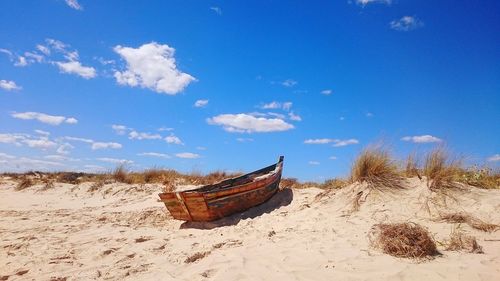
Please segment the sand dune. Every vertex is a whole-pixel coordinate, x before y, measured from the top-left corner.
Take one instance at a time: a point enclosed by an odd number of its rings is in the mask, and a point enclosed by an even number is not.
[[[116,183],[106,185],[91,193],[91,183],[76,185],[56,183],[54,188],[43,191],[40,184],[15,192],[16,182],[2,178],[0,186],[0,280],[500,280],[500,231],[484,232],[473,228],[466,224],[460,224],[460,229],[475,237],[485,252],[481,254],[443,250],[452,230],[459,226],[438,220],[441,214],[456,212],[466,213],[490,223],[500,224],[500,190],[484,190],[465,187],[461,190],[450,191],[446,195],[433,193],[419,179],[409,179],[407,189],[393,192],[368,191],[364,184],[355,184],[340,190],[323,191],[315,188],[295,190],[285,189],[263,205],[217,222],[201,223],[186,223],[172,219],[162,204],[156,201],[161,185],[131,185]],[[429,229],[438,243],[438,250],[443,254],[431,260],[419,261],[391,257],[370,246],[369,233],[375,223],[413,221]]]

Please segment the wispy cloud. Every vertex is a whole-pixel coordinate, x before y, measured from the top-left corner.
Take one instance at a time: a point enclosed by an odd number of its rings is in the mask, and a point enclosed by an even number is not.
[[[59,68],[61,72],[71,74],[75,74],[80,76],[86,79],[94,78],[96,76],[96,72],[95,68],[91,67],[84,66],[78,61],[74,60],[74,61],[59,62],[55,62],[55,63]]]
[[[165,141],[170,144],[174,144],[183,145],[183,143],[179,137],[175,136],[176,135],[172,133],[172,134],[164,138]]]
[[[329,89],[324,89],[326,90],[322,90],[320,93],[324,95],[331,95],[333,92],[333,90]]]
[[[83,7],[79,4],[78,0],[65,0],[66,4],[70,7],[76,10],[83,10]]]
[[[376,3],[390,5],[392,2],[392,0],[355,0],[355,3],[358,5],[365,7],[367,5]]]
[[[282,102],[272,101],[272,102],[264,104],[259,108],[264,109],[282,109],[286,111],[289,111],[292,107],[293,103],[291,102]]]
[[[395,30],[397,31],[401,31],[405,32],[407,31],[411,31],[424,26],[423,22],[417,18],[412,16],[404,16],[398,20],[394,20],[390,22],[390,28]]]
[[[138,132],[134,130],[132,130],[129,134],[129,139],[134,140],[149,140],[160,139],[162,138],[161,135],[157,134],[153,134],[145,132]]]
[[[111,127],[116,134],[121,135],[127,134],[126,133],[129,128],[127,128],[127,127],[123,125],[119,125],[113,124]]]
[[[143,88],[147,88],[156,92],[174,95],[182,91],[192,82],[196,80],[193,76],[178,70],[174,56],[175,49],[167,45],[162,45],[155,42],[152,42],[136,48],[120,46],[120,45],[114,47],[114,51],[122,57],[126,62],[126,69],[123,71],[115,71],[114,76],[119,85],[127,85],[133,87],[139,86]]]
[[[214,11],[217,15],[222,15],[222,10],[221,8],[216,6],[212,6],[211,8],[210,6],[210,10]]]
[[[237,138],[236,140],[239,142],[252,142],[255,140],[252,138]]]
[[[406,141],[416,143],[431,143],[442,142],[442,139],[438,138],[434,136],[428,135],[423,135],[419,136],[406,136],[400,139],[403,141]]]
[[[250,133],[276,132],[289,130],[294,128],[293,125],[288,123],[283,120],[278,118],[273,118],[257,117],[247,114],[242,113],[238,114],[223,114],[216,116],[207,119],[208,124],[222,126],[227,132]]]
[[[121,149],[122,147],[123,146],[119,143],[113,142],[94,142],[93,144],[92,142],[91,148],[92,150],[107,149]]]
[[[32,112],[27,112],[17,113],[15,112],[10,114],[14,118],[25,120],[36,120],[43,123],[56,126],[62,124],[63,122],[69,124],[75,124],[79,121],[78,120],[72,117],[59,116],[44,114],[46,113]]]
[[[171,158],[171,156],[166,154],[153,152],[146,152],[137,154],[139,156],[145,156],[161,158],[167,159]]]
[[[295,121],[302,121],[302,120],[301,116],[300,116],[296,114],[294,114],[293,110],[291,113],[290,111],[288,115],[290,119],[290,120]]]
[[[328,144],[333,143],[333,146],[336,147],[340,147],[354,144],[358,144],[360,142],[356,139],[348,139],[344,140],[338,139],[323,138],[319,139],[307,139],[303,142],[306,144]]]
[[[298,84],[298,82],[292,79],[288,79],[284,80],[282,83],[281,81],[281,85],[285,86],[286,87],[292,87]]]
[[[330,156],[329,159],[331,160],[335,160],[338,158],[335,156]]]
[[[96,158],[96,160],[103,162],[111,163],[116,164],[133,164],[134,162],[135,161],[125,159],[121,159],[105,157],[101,157],[103,158]]]
[[[208,99],[199,99],[201,100],[197,100],[194,104],[194,106],[199,108],[207,106],[209,101]]]
[[[494,155],[493,155],[487,159],[489,162],[496,162],[500,161],[500,154],[496,154]]]
[[[184,153],[179,153],[175,154],[176,157],[186,159],[196,159],[202,157],[199,154],[187,152],[182,152]]]
[[[320,162],[316,161],[309,161],[308,164],[311,165],[320,165]]]
[[[0,80],[0,88],[5,90],[8,91],[20,90],[23,88],[19,86],[13,81],[5,80]]]

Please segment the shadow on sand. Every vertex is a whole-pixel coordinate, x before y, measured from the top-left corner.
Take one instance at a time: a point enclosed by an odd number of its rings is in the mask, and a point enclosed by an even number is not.
[[[238,213],[232,215],[215,221],[207,222],[185,222],[179,227],[182,229],[188,228],[203,229],[213,229],[219,227],[237,225],[241,219],[242,220],[250,218],[252,219],[257,217],[265,213],[269,213],[278,208],[289,205],[293,199],[293,191],[288,188],[280,190],[272,197],[267,201],[259,205],[242,212]]]

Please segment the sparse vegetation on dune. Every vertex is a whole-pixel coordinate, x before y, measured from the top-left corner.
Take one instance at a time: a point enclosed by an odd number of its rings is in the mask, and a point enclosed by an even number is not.
[[[457,213],[441,214],[439,220],[444,221],[450,223],[464,223],[468,224],[472,228],[486,232],[493,232],[500,229],[500,226],[495,224],[487,223],[478,218],[475,217],[467,213],[463,212],[459,212]]]
[[[298,189],[314,187],[327,190],[342,188],[354,182],[367,182],[370,189],[386,190],[404,188],[404,178],[417,177],[421,179],[426,176],[429,189],[436,191],[441,189],[459,187],[461,183],[480,188],[491,189],[500,189],[500,171],[485,167],[481,168],[475,166],[470,168],[463,168],[460,160],[451,157],[449,152],[441,145],[431,151],[424,157],[423,166],[419,165],[418,156],[414,153],[409,155],[403,165],[398,165],[396,160],[392,158],[387,147],[381,145],[377,146],[369,146],[360,153],[352,165],[349,180],[338,178],[329,179],[322,182],[301,182],[295,178],[281,178],[280,188],[294,188]],[[163,184],[167,190],[173,190],[175,185],[180,184],[206,185],[218,182],[225,179],[239,176],[242,173],[230,173],[223,171],[217,171],[206,174],[194,172],[187,175],[171,169],[153,168],[142,171],[128,171],[125,165],[119,165],[112,171],[104,173],[58,172],[42,172],[34,171],[23,173],[5,173],[1,174],[19,182],[18,189],[20,190],[35,184],[45,184],[47,189],[53,187],[53,183],[58,182],[73,184],[77,184],[85,182],[100,182],[92,188],[97,188],[107,182],[115,181],[130,184]]]
[[[450,251],[466,251],[470,253],[475,253],[480,254],[484,253],[482,247],[478,243],[475,237],[470,235],[465,234],[460,228],[454,228],[451,233],[449,240],[445,242],[445,246],[446,246],[445,250]]]
[[[372,146],[363,150],[352,165],[350,178],[351,182],[367,182],[370,188],[382,190],[391,189],[399,189],[403,187],[402,182],[402,177],[399,172],[399,168],[395,162],[391,157],[389,151],[385,148],[381,146]]]
[[[449,152],[442,146],[438,146],[427,154],[425,161],[423,170],[424,174],[427,178],[428,182],[428,187],[432,190],[436,190],[446,188],[450,188],[457,187],[456,183],[459,179],[458,175],[462,169],[461,166],[461,161],[455,159],[451,159]]]
[[[418,224],[406,222],[406,223],[377,224],[372,227],[371,236],[371,243],[375,248],[379,248],[385,253],[397,257],[419,259],[432,257],[440,254],[437,249],[435,241],[427,230]]]

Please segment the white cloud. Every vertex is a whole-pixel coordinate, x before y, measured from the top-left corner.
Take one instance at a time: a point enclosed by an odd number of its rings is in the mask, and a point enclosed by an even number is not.
[[[76,137],[72,137],[68,136],[64,138],[71,141],[77,141],[87,143],[94,143],[94,140],[90,139]]]
[[[322,90],[320,93],[324,95],[330,95],[334,92],[330,89],[324,89],[326,90]]]
[[[13,64],[16,66],[20,66],[22,67],[28,65],[28,62],[27,62],[25,57],[21,56],[18,56],[18,61]]]
[[[92,150],[105,149],[121,149],[122,147],[122,145],[118,143],[112,142],[93,142],[91,146]]]
[[[320,165],[320,162],[316,161],[309,161],[308,164],[311,165]]]
[[[374,116],[374,114],[370,112],[369,112],[364,115],[369,118],[370,118]]]
[[[40,63],[42,62],[44,58],[43,56],[36,53],[30,52],[26,52],[24,53],[25,57],[26,57],[30,59],[30,62],[36,62]]]
[[[355,3],[359,5],[364,7],[365,6],[369,4],[375,3],[379,3],[389,5],[392,3],[392,0],[355,0]]]
[[[86,79],[94,78],[96,75],[96,70],[92,67],[83,66],[79,61],[68,61],[64,62],[55,62],[55,63],[63,73],[76,74]]]
[[[178,153],[174,155],[179,158],[190,159],[194,159],[202,157],[198,154],[188,152],[184,152],[182,153]]]
[[[285,115],[279,113],[269,112],[265,115],[264,116],[268,115],[266,116],[270,116],[275,117],[281,119],[285,119]],[[252,115],[255,116],[257,115]]]
[[[36,47],[37,49],[45,55],[50,55],[50,53],[51,53],[49,48],[43,45],[39,44]]]
[[[50,115],[42,113],[34,112],[29,112],[17,113],[13,112],[11,116],[18,119],[27,120],[36,120],[43,123],[51,125],[59,125],[64,122],[68,123],[69,124],[76,124],[77,122],[76,118],[62,116],[58,116]]]
[[[75,118],[71,117],[69,119],[68,117],[65,121],[65,123],[72,124],[77,124],[78,122],[79,121]]]
[[[1,88],[7,91],[18,90],[22,89],[22,87],[18,86],[14,81],[4,80],[0,80],[0,88]]]
[[[488,161],[492,162],[496,162],[500,161],[500,154],[497,154],[493,155],[487,159]]]
[[[251,115],[242,113],[240,114],[223,114],[216,116],[207,119],[207,122],[212,125],[218,125],[223,127],[225,131],[232,132],[246,133],[263,132],[271,132],[284,131],[289,130],[294,128],[293,125],[288,123],[281,119],[273,118],[255,117]]]
[[[65,156],[59,155],[47,155],[43,157],[46,159],[48,159],[54,161],[71,161],[75,162],[76,161],[80,161],[79,159],[71,158]]]
[[[124,135],[128,129],[126,126],[122,125],[116,125],[114,124],[111,126],[113,130],[114,130],[116,134],[120,135]]]
[[[429,135],[423,135],[419,136],[406,136],[400,139],[403,141],[407,141],[415,143],[429,143],[442,142],[442,140],[436,137]]]
[[[195,107],[206,107],[204,106],[208,105],[209,100],[208,99],[204,100],[203,99],[201,100],[197,100],[194,104]]]
[[[173,128],[166,127],[162,127],[157,130],[159,131],[172,131],[175,129]]]
[[[4,133],[0,134],[0,143],[12,144],[19,145],[17,146],[21,145],[19,141],[20,141],[26,138],[26,136],[19,134],[2,134]]]
[[[360,142],[356,139],[351,139],[343,140],[337,139],[323,138],[321,139],[308,139],[303,142],[306,144],[326,144],[333,143],[334,148],[335,147],[338,147],[345,146],[353,144],[357,144]]]
[[[168,159],[172,157],[166,154],[153,152],[146,152],[144,153],[140,153],[136,155],[142,156],[146,156],[162,158]]]
[[[283,102],[283,103],[275,101],[272,101],[272,102],[265,104],[260,107],[262,109],[282,109],[286,111],[289,111],[291,108],[293,104],[292,102]]]
[[[73,149],[74,147],[74,146],[68,143],[65,143],[61,145],[57,148],[56,152],[59,154],[63,154],[65,155],[69,154],[69,149]]]
[[[356,139],[349,139],[345,140],[336,140],[336,142],[332,145],[335,147],[340,147],[354,144],[358,144],[360,142]]]
[[[161,45],[155,42],[141,45],[139,48],[124,47],[119,45],[114,47],[114,51],[120,55],[127,62],[127,67],[125,71],[115,71],[114,76],[119,84],[134,87],[139,86],[150,89],[159,93],[165,93],[170,95],[174,95],[182,91],[192,82],[196,80],[193,76],[182,72],[177,69],[176,61],[174,57],[175,49],[166,45]]]
[[[66,4],[70,7],[76,10],[83,10],[83,8],[78,2],[78,0],[65,0]]]
[[[239,142],[252,142],[255,140],[252,138],[237,138],[236,140]]]
[[[390,24],[390,28],[395,30],[398,31],[409,31],[414,30],[423,26],[424,25],[422,21],[415,17],[411,16],[404,16],[400,19],[391,21]]]
[[[15,159],[16,157],[5,153],[1,153],[0,151],[0,159]]]
[[[306,144],[326,144],[331,143],[337,141],[336,139],[323,138],[321,139],[308,139],[303,142]]]
[[[107,162],[107,163],[120,164],[131,164],[135,163],[131,160],[124,159],[120,159],[105,157],[101,157],[103,158],[97,158],[98,161]]]
[[[298,84],[298,82],[292,79],[288,79],[280,83],[284,86],[287,87],[292,87]]]
[[[53,142],[46,138],[41,138],[37,139],[26,139],[22,140],[23,143],[32,148],[34,148],[43,149],[43,150],[57,146],[57,143]]]
[[[222,9],[219,7],[214,6],[210,7],[210,10],[214,11],[217,15],[222,15]]]
[[[260,108],[265,109],[277,109],[281,108],[281,103],[274,101],[273,102],[266,104],[265,104]]]
[[[331,160],[335,160],[338,158],[335,156],[330,156],[329,159]]]
[[[289,112],[289,115],[288,113],[290,120],[295,121],[302,121],[302,120],[301,116],[294,114],[294,112]]]
[[[183,143],[180,138],[179,138],[173,134],[172,134],[169,136],[165,137],[165,141],[170,144],[174,144],[183,145]]]
[[[196,149],[199,150],[205,150],[208,148],[201,146],[197,146]]]
[[[142,140],[146,139],[148,140],[157,139],[161,139],[162,137],[158,134],[154,134],[142,132],[138,132],[134,130],[129,133],[129,139],[133,139]]]
[[[37,132],[36,133],[44,136],[47,137],[50,135],[50,132],[45,131],[41,130],[37,130],[39,129],[33,131]]]

